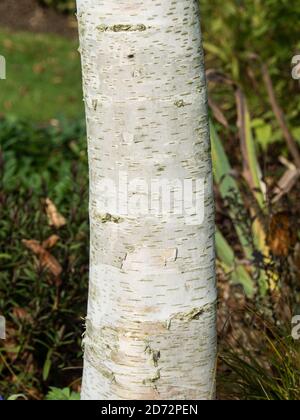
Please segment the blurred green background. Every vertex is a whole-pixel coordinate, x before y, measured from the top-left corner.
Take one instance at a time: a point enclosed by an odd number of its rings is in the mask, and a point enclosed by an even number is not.
[[[18,33],[3,29],[0,32],[0,53],[5,56],[7,63],[7,80],[1,83],[0,95],[1,115],[9,115],[34,121],[45,121],[60,115],[74,118],[83,116],[83,109],[79,55],[77,51],[77,40],[66,39],[54,34],[46,34]]]

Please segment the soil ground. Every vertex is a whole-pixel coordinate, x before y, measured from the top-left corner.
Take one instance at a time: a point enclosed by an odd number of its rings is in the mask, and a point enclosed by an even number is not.
[[[16,31],[27,31],[41,33],[53,33],[59,35],[70,37],[76,36],[77,32],[77,24],[75,16],[69,16],[58,13],[50,8],[42,7],[37,0],[0,0],[0,27],[10,29]]]

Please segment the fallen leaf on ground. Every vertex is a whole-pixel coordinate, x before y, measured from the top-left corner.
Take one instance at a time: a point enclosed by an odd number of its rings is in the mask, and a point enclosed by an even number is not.
[[[43,240],[42,246],[43,248],[48,249],[53,248],[57,243],[60,239],[61,238],[57,235],[51,235],[49,238],[44,241]]]
[[[66,225],[67,223],[66,219],[60,214],[55,205],[48,197],[45,201],[46,208],[46,212],[48,217],[50,226],[53,226],[58,229]]]
[[[32,317],[24,308],[16,307],[12,309],[12,312],[13,316],[19,320],[23,321],[27,321],[28,323],[32,323],[33,321]]]
[[[55,257],[50,254],[39,242],[35,240],[23,240],[22,243],[36,255],[39,257],[39,261],[42,267],[48,270],[56,277],[60,276],[62,272],[62,268],[61,266]]]

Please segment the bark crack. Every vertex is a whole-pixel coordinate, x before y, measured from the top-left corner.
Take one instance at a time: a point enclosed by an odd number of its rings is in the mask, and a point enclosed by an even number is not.
[[[210,312],[214,310],[217,302],[213,302],[206,305],[200,308],[194,308],[187,312],[184,312],[178,313],[170,317],[170,318],[167,322],[167,329],[171,328],[172,321],[177,320],[184,322],[189,322],[195,320],[199,320],[201,316],[205,313],[206,313]]]
[[[152,386],[156,389],[156,382],[160,380],[161,378],[161,376],[160,369],[158,369],[153,377],[143,380],[143,384],[145,385]]]
[[[161,352],[159,351],[157,351],[151,348],[152,347],[148,344],[145,349],[145,353],[150,356],[150,358],[154,366],[154,367],[158,367],[158,363],[160,359],[161,355]]]

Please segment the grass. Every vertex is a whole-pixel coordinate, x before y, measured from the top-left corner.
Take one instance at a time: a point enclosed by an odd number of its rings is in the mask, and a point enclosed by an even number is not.
[[[300,400],[300,343],[292,338],[290,334],[291,327],[287,325],[279,327],[263,319],[261,315],[249,312],[251,323],[250,325],[245,325],[247,341],[243,343],[238,339],[234,340],[234,344],[226,343],[221,353],[221,359],[226,368],[219,378],[219,390],[220,398],[235,400],[260,400],[277,401]]]
[[[83,116],[84,109],[82,97],[80,59],[76,40],[71,40],[53,35],[25,33],[14,33],[1,29],[0,34],[0,54],[6,58],[7,66],[7,80],[0,80],[0,107],[2,114],[32,121],[47,121],[63,114],[67,118],[79,118]]]

